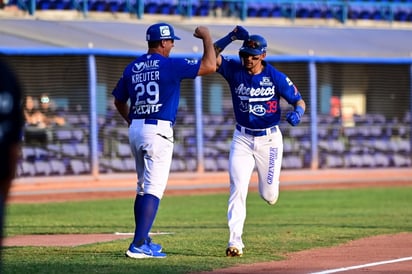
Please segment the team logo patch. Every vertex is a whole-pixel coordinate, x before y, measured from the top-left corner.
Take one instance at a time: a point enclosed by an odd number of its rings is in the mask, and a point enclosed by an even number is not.
[[[145,70],[158,70],[160,61],[158,60],[147,60],[147,61],[136,63],[135,62],[132,68],[132,72],[137,73],[139,73]]]
[[[261,79],[260,84],[262,86],[272,86],[273,84],[270,77],[262,77],[262,81]]]
[[[162,37],[166,37],[171,36],[171,32],[170,31],[169,26],[160,26],[160,33]]]
[[[197,59],[191,59],[185,58],[185,62],[186,60],[187,64],[191,65],[195,65],[199,62],[198,61]]]

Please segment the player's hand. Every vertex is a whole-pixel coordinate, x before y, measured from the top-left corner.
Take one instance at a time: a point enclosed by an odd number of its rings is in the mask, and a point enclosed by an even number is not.
[[[298,106],[297,106],[294,111],[290,112],[286,114],[286,119],[289,124],[293,126],[295,126],[299,124],[304,113],[304,109],[302,107]]]
[[[249,34],[247,30],[241,26],[237,25],[233,30],[229,35],[230,35],[232,40],[247,40],[249,38]]]
[[[297,112],[293,111],[294,112],[290,112],[286,114],[286,119],[289,124],[293,126],[295,126],[299,124],[301,119],[301,118]]]
[[[202,39],[205,37],[210,36],[210,33],[208,28],[204,26],[198,26],[195,30],[193,34],[193,36],[197,38]]]

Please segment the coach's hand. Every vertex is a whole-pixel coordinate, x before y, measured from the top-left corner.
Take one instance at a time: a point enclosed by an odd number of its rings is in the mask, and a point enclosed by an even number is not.
[[[205,37],[206,37],[210,36],[210,32],[208,28],[204,26],[198,26],[195,30],[193,34],[193,36],[197,38],[202,39]]]

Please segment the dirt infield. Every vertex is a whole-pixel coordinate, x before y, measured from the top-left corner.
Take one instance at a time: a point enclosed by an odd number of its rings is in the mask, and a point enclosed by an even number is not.
[[[204,273],[212,274],[227,273],[247,274],[252,273],[256,274],[277,273],[287,274],[310,273],[324,274],[341,272],[350,273],[412,273],[412,233],[402,233],[395,235],[382,235],[354,241],[335,247],[314,249],[288,254],[286,260],[238,266]],[[35,181],[18,181],[13,187],[8,203],[24,203],[94,199],[110,199],[118,197],[134,197],[134,176],[130,175],[123,178],[108,178],[96,180],[74,178],[63,180],[46,179]],[[412,170],[406,169],[398,170],[371,170],[331,171],[315,172],[311,171],[283,173],[281,190],[296,190],[342,188],[412,186]],[[101,234],[91,235],[25,235],[6,238],[4,242],[4,246],[21,246],[25,245],[40,246],[75,246],[97,242],[102,242],[133,237],[129,235]],[[227,174],[221,173],[208,176],[184,175],[171,176],[166,195],[194,195],[202,193],[216,193],[228,191],[228,181]],[[251,183],[251,191],[256,191],[256,184]],[[256,174],[251,180],[256,183]]]

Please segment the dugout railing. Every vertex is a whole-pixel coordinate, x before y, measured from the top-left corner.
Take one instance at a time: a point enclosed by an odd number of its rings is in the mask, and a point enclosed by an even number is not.
[[[412,86],[412,58],[359,58],[304,56],[268,56],[267,60],[292,78],[307,103],[307,110],[300,125],[293,128],[285,122],[284,116],[289,107],[284,102],[281,127],[284,138],[283,169],[304,169],[401,167],[408,168],[412,166],[411,138]],[[41,104],[43,96],[47,96],[54,113],[64,118],[64,124],[53,123],[42,127],[26,124],[22,154],[17,175],[23,177],[53,175],[62,175],[125,173],[134,171],[134,162],[128,146],[127,126],[114,109],[111,92],[122,72],[125,65],[142,52],[132,52],[90,49],[20,49],[0,48],[1,58],[10,63],[18,75],[25,91],[25,97],[32,97],[37,105]],[[175,132],[176,137],[172,172],[211,172],[227,170],[230,141],[235,126],[227,83],[217,73],[182,82],[182,92]]]

